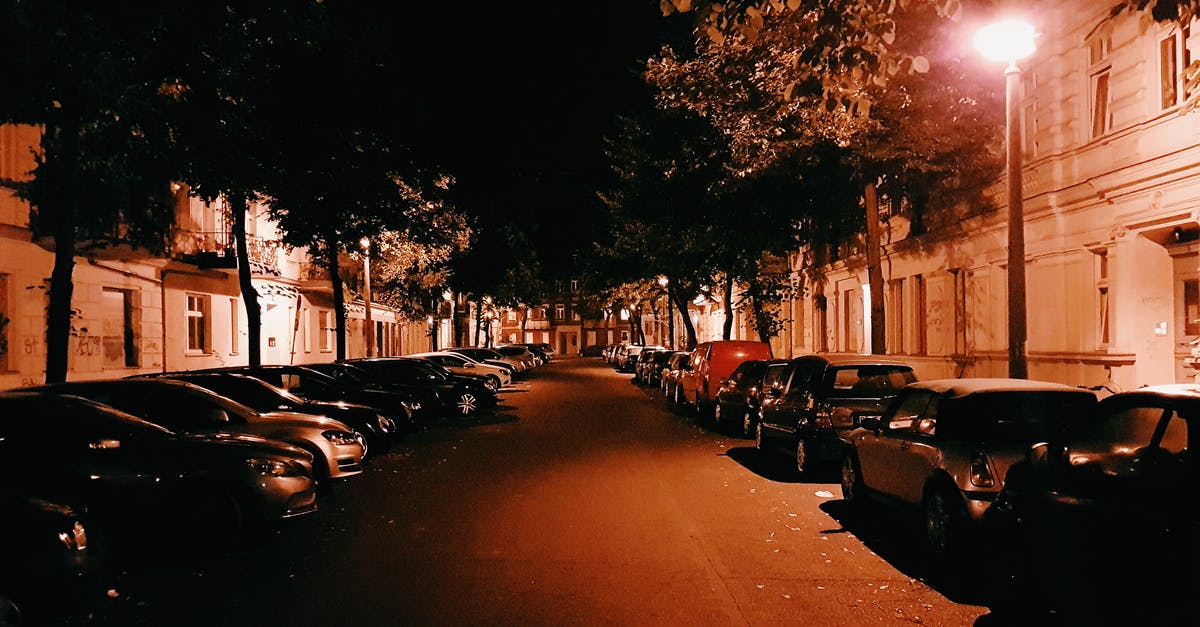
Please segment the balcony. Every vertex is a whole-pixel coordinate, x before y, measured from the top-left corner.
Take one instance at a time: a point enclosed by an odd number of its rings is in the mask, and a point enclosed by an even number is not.
[[[233,234],[224,231],[210,232],[175,230],[172,239],[172,249],[176,257],[203,268],[222,269],[236,269],[237,264]],[[247,252],[252,273],[265,276],[281,276],[278,253],[283,243],[279,240],[268,240],[255,236],[247,236]]]

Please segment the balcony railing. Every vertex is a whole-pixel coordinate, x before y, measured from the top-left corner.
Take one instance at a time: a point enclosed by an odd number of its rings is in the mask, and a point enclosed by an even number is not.
[[[175,255],[205,267],[216,268],[236,268],[236,259],[234,239],[231,233],[222,231],[211,232],[176,230],[173,237],[172,246]],[[259,274],[280,275],[278,253],[282,246],[282,240],[269,240],[255,236],[247,236],[247,252],[252,271]]]

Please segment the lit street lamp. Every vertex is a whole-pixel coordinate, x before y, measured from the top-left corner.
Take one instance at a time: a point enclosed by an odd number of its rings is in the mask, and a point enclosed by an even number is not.
[[[1010,19],[994,23],[979,30],[974,37],[975,46],[988,60],[1007,61],[1009,65],[1005,71],[1006,83],[1006,120],[1008,232],[1008,313],[1009,377],[1023,379],[1028,377],[1026,347],[1027,331],[1026,287],[1022,171],[1022,147],[1019,103],[1020,95],[1020,71],[1016,62],[1029,56],[1035,51],[1033,27],[1025,22]]]
[[[366,337],[366,357],[375,357],[374,344],[374,331],[372,319],[371,288],[370,257],[370,240],[364,236],[359,242],[364,252],[364,293]]]
[[[673,349],[675,333],[674,328],[674,320],[673,309],[674,305],[671,298],[671,294],[669,286],[669,278],[665,275],[660,275],[657,280],[658,285],[667,292],[667,302],[666,311],[668,319],[668,340],[666,344],[667,347]]]

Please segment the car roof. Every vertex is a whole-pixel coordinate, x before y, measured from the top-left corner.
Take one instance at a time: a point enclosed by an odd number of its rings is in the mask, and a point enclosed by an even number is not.
[[[947,398],[957,398],[975,393],[998,392],[1066,392],[1095,394],[1086,389],[1059,383],[1042,381],[1005,378],[966,378],[964,379],[937,379],[915,382],[907,385],[905,389],[922,389],[931,391]]]
[[[1133,390],[1118,393],[1101,400],[1105,405],[1118,404],[1156,404],[1160,405],[1165,401],[1177,404],[1193,406],[1200,406],[1200,385],[1192,383],[1183,383],[1179,384],[1163,384],[1143,387]]]
[[[791,361],[821,360],[833,366],[863,366],[878,365],[901,366],[913,369],[911,364],[900,360],[873,355],[850,355],[814,353],[797,357]]]

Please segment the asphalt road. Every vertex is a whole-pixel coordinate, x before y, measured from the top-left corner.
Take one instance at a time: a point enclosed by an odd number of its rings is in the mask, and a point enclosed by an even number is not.
[[[101,586],[104,600],[78,623],[126,625],[312,625],[348,627],[383,625],[859,625],[872,624],[982,625],[990,622],[975,590],[955,591],[925,583],[906,517],[884,516],[844,528],[837,484],[800,482],[779,466],[760,463],[751,441],[698,424],[694,417],[669,411],[657,390],[643,389],[594,358],[564,358],[544,367],[506,393],[496,414],[467,421],[447,421],[410,437],[360,475],[334,486],[314,515],[288,523],[265,542],[243,549],[190,551],[186,537],[170,550],[128,561]]]

